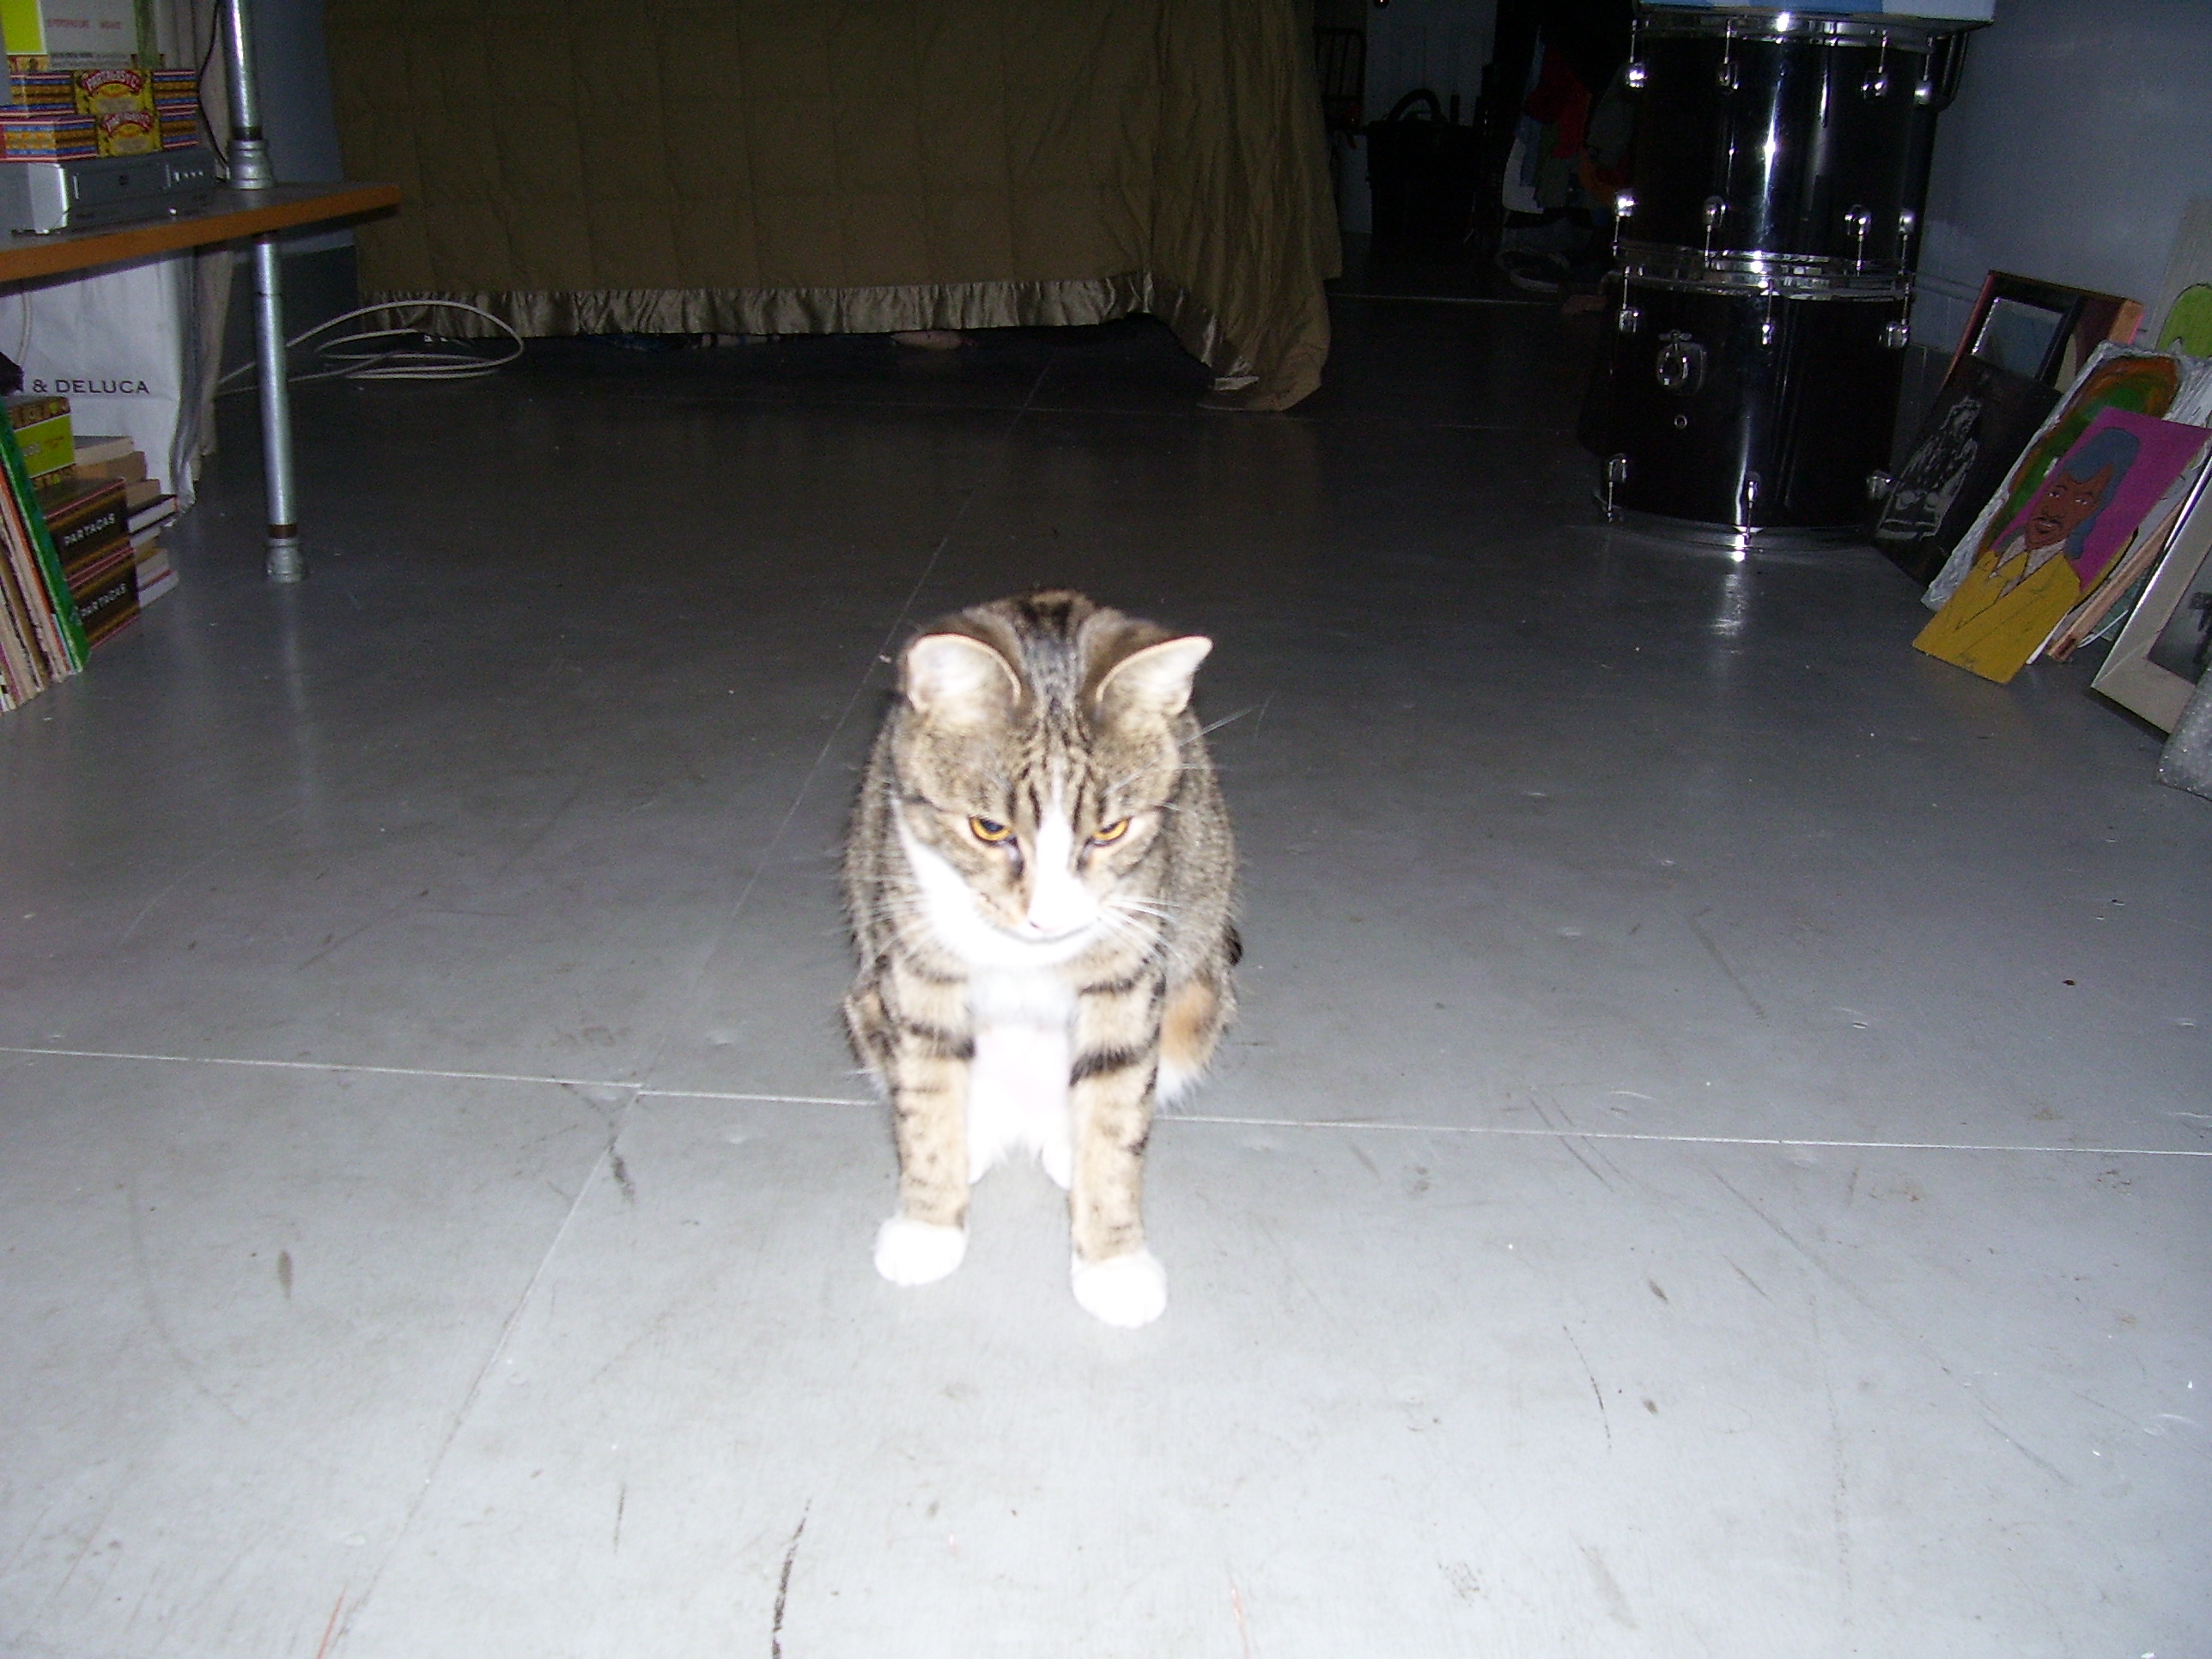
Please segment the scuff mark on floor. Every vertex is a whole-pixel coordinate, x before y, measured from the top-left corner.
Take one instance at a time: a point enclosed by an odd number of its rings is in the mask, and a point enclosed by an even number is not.
[[[1767,1017],[1764,1007],[1752,994],[1699,921],[1698,916],[1685,918],[1687,924],[1726,977],[1742,997],[1756,1018],[1764,1021]]]
[[[1625,1593],[1598,1549],[1594,1545],[1582,1545],[1581,1551],[1589,1567],[1599,1596],[1609,1617],[1626,1628],[1637,1629],[1638,1625]]]
[[[1609,1417],[1601,1388],[1587,1359],[1569,1328],[1563,1325],[1562,1331],[1584,1370],[1598,1408],[1608,1452],[1612,1447]]]
[[[612,1534],[612,1548],[615,1553],[619,1553],[622,1528],[626,1506],[627,1487],[623,1482],[619,1488]]]
[[[2078,1484],[2051,1462],[2032,1449],[2009,1431],[1987,1400],[1968,1385],[1929,1341],[1892,1314],[1840,1271],[1807,1246],[1716,1170],[1709,1172],[1733,1197],[1794,1250],[1810,1267],[1897,1336],[1968,1396],[1977,1419],[1996,1437],[2069,1491]]]
[[[1723,1255],[1723,1259],[1750,1288],[1763,1299],[1771,1302],[1771,1298],[1751,1275],[1733,1260]]]
[[[193,1389],[240,1426],[246,1426],[246,1419],[229,1401],[216,1391],[203,1376],[196,1362],[187,1354],[169,1326],[162,1297],[155,1282],[150,1254],[144,1230],[143,1215],[156,1206],[142,1206],[135,1175],[125,1183],[125,1195],[136,1275],[149,1321],[157,1338]]]
[[[343,1587],[331,1612],[325,1632],[315,1652],[314,1659],[325,1659],[334,1637],[337,1632],[340,1615],[345,1599],[345,1590]]]
[[[1255,1651],[1245,1613],[1243,1606],[1240,1589],[1232,1575],[1230,1583],[1231,1604],[1239,1635],[1243,1659],[1255,1659]]]
[[[634,1205],[637,1200],[635,1184],[619,1152],[610,1144],[608,1153],[610,1171],[626,1202]]]
[[[1591,1160],[1567,1138],[1573,1132],[1571,1123],[1565,1127],[1554,1122],[1552,1113],[1547,1110],[1542,1102],[1532,1091],[1529,1097],[1532,1107],[1541,1123],[1559,1133],[1561,1144],[1583,1169],[1609,1192],[1613,1190],[1612,1184]]]
[[[805,1508],[790,1540],[782,1563],[773,1612],[770,1659],[781,1659],[782,1651],[781,1638],[785,1620],[789,1587],[797,1553],[811,1509],[811,1501]]]

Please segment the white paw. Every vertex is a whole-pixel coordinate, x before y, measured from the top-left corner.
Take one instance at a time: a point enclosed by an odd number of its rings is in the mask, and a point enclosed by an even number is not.
[[[967,1238],[964,1228],[937,1225],[896,1215],[885,1222],[879,1230],[874,1249],[874,1265],[884,1278],[902,1286],[915,1286],[938,1281],[954,1272],[963,1260]]]
[[[1085,1310],[1108,1324],[1133,1329],[1149,1323],[1163,1314],[1166,1303],[1165,1271],[1149,1250],[1143,1250],[1090,1264],[1077,1259],[1073,1267],[1073,1286],[1076,1299]]]
[[[1062,1191],[1069,1190],[1072,1183],[1073,1161],[1073,1145],[1064,1139],[1047,1140],[1039,1149],[1040,1164],[1045,1174]]]

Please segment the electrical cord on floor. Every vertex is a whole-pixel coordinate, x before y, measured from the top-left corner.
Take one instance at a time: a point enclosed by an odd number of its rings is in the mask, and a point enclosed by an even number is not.
[[[509,348],[503,356],[489,358],[413,326],[388,326],[324,338],[313,349],[316,360],[331,366],[289,375],[291,384],[301,384],[332,379],[441,380],[463,380],[489,374],[520,359],[525,352],[521,337],[505,320],[479,307],[456,301],[423,300],[364,307],[342,313],[287,341],[288,353],[339,326],[363,318],[396,318],[434,309],[461,311],[491,322],[506,337]],[[254,372],[258,364],[251,361],[226,372],[217,382],[218,397],[246,389],[239,380]],[[353,349],[374,342],[401,339],[417,343],[410,346],[392,345],[376,349]]]

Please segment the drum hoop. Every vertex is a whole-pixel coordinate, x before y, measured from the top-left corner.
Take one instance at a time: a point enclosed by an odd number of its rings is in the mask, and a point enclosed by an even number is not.
[[[1731,293],[1755,293],[1808,299],[1870,300],[1910,299],[1912,289],[1912,273],[1886,265],[1862,270],[1848,260],[1820,256],[1745,251],[1705,251],[1673,245],[1624,240],[1618,249],[1622,281],[1668,289]]]
[[[1752,44],[1786,45],[1804,42],[1822,46],[1883,46],[1910,53],[1925,53],[1939,37],[1973,28],[1968,22],[1948,28],[1929,20],[1884,19],[1881,21],[1786,11],[1662,10],[1641,8],[1636,23],[1644,40],[1703,37]]]

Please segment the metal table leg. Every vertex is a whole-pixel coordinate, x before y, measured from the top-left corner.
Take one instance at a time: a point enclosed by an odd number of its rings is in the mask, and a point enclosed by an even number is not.
[[[295,504],[281,266],[277,237],[273,233],[255,238],[252,255],[256,332],[267,504],[266,576],[272,581],[293,584],[305,576]],[[224,0],[223,26],[228,34],[231,127],[229,149],[230,184],[240,190],[266,188],[276,182],[260,123],[247,0]]]
[[[272,582],[298,582],[305,575],[295,501],[294,464],[278,237],[267,234],[255,239],[252,253],[260,405],[267,507],[266,575]]]

